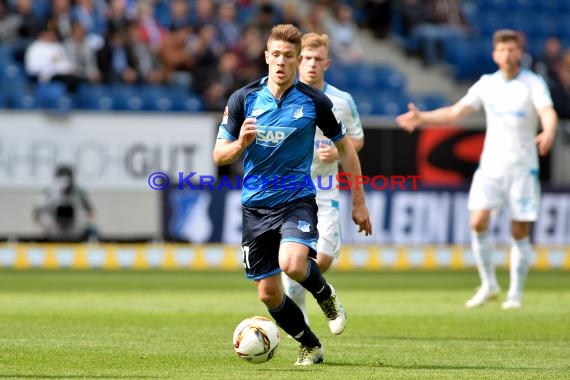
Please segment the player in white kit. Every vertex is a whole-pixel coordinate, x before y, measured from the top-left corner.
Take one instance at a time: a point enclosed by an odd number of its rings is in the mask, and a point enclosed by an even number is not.
[[[319,234],[317,249],[317,263],[322,273],[326,272],[331,266],[335,258],[338,258],[341,244],[341,232],[339,202],[339,192],[336,179],[338,172],[338,152],[334,144],[324,136],[318,127],[315,137],[314,155],[311,170],[311,175],[317,189],[318,221],[317,227]],[[324,78],[325,72],[330,65],[328,36],[324,34],[306,33],[302,39],[301,62],[299,66],[299,80],[321,90],[330,98],[336,110],[341,116],[349,137],[357,152],[362,148],[364,141],[364,135],[362,126],[355,102],[350,94],[340,90],[325,82]],[[308,324],[308,318],[306,308],[306,295],[305,290],[300,284],[283,274],[283,281],[287,295],[294,300],[302,310]]]
[[[475,294],[464,306],[471,308],[484,305],[488,300],[496,298],[500,290],[496,277],[487,233],[492,213],[504,206],[508,207],[511,220],[510,281],[506,299],[502,304],[502,309],[513,309],[522,307],[522,289],[531,260],[532,250],[529,235],[531,222],[536,221],[540,198],[539,164],[537,152],[544,156],[552,149],[558,120],[547,85],[541,77],[520,67],[522,49],[516,32],[511,30],[499,30],[494,33],[493,61],[500,67],[497,72],[483,76],[471,87],[463,98],[453,105],[426,112],[419,111],[410,103],[408,112],[397,117],[396,121],[402,129],[412,131],[419,125],[425,123],[454,123],[483,106],[486,116],[486,135],[478,169],[474,175],[469,194],[468,204],[472,234],[472,249],[482,285]],[[543,129],[537,134],[538,121]]]

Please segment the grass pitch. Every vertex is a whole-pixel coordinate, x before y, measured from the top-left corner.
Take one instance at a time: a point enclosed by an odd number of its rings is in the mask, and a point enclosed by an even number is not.
[[[283,335],[277,356],[267,363],[255,365],[241,361],[234,354],[231,342],[234,327],[245,317],[269,314],[257,299],[254,285],[239,272],[194,272],[0,271],[0,378],[94,378],[141,379],[150,378],[219,379],[397,379],[401,378],[442,379],[519,379],[570,378],[570,274],[566,272],[531,272],[526,287],[524,309],[514,311],[501,311],[500,300],[475,310],[464,310],[464,301],[471,296],[478,281],[475,272],[428,272],[330,273],[326,276],[335,286],[348,313],[348,327],[341,336],[331,336],[323,317],[311,298],[309,306],[312,327],[324,344],[325,363],[301,369],[293,366],[297,353],[297,343]],[[507,273],[499,273],[504,296],[507,285]]]

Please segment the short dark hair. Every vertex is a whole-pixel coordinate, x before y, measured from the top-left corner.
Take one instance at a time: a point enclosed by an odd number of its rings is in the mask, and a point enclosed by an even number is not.
[[[493,45],[495,46],[499,43],[508,42],[512,41],[516,42],[519,47],[521,46],[521,41],[519,37],[519,35],[516,31],[509,29],[502,29],[495,31],[493,37]]]
[[[279,41],[284,41],[295,45],[295,49],[298,56],[301,51],[301,44],[302,32],[295,26],[291,24],[280,24],[274,26],[268,39],[268,46],[270,41],[276,40]]]

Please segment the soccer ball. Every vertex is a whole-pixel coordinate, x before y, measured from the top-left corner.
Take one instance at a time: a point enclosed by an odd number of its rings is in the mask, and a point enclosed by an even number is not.
[[[275,355],[280,343],[280,335],[278,327],[270,320],[264,317],[259,316],[255,316],[241,321],[236,328],[233,335],[233,343],[234,349],[238,357],[250,363],[257,364],[265,362],[269,360]]]

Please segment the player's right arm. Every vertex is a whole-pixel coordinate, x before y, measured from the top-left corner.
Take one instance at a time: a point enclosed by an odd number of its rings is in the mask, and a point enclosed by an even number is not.
[[[256,118],[245,118],[245,112],[244,108],[245,98],[245,91],[239,90],[230,96],[219,129],[213,152],[213,159],[216,165],[220,166],[230,164],[236,161],[247,147],[256,139]]]
[[[256,118],[246,118],[244,121],[240,129],[238,140],[230,140],[222,137],[218,137],[215,144],[213,155],[214,162],[219,166],[232,163],[240,157],[243,152],[256,138]]]
[[[450,106],[442,107],[432,111],[420,111],[412,102],[408,106],[408,112],[400,115],[396,118],[397,124],[403,129],[409,132],[413,132],[417,126],[424,124],[440,124],[453,123],[465,117],[476,110],[460,101]]]
[[[408,112],[400,115],[396,118],[397,124],[406,131],[411,132],[418,126],[422,124],[443,124],[454,123],[462,119],[474,111],[480,109],[483,103],[483,98],[484,88],[488,86],[489,76],[483,75],[476,83],[472,85],[465,96],[453,105],[439,108],[432,111],[419,111],[412,102],[408,106]]]

